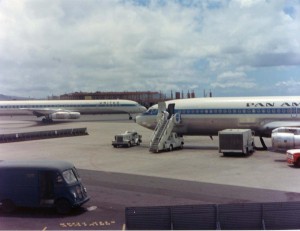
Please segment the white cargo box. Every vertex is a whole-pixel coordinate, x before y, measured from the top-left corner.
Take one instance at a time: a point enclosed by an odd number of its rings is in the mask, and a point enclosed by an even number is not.
[[[251,129],[224,129],[226,130],[219,131],[219,152],[222,153],[241,153],[248,154],[254,151],[254,140],[253,135]]]

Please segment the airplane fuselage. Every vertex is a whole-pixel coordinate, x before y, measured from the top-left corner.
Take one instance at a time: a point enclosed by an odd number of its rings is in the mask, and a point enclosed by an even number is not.
[[[183,135],[208,135],[210,136],[217,135],[219,130],[238,128],[249,128],[253,130],[256,135],[269,137],[273,129],[283,126],[287,126],[300,127],[300,97],[225,97],[223,98],[201,98],[174,100],[168,101],[165,104],[175,104],[175,113],[179,114],[181,118],[181,123],[174,128],[174,131]],[[150,129],[154,129],[156,125],[156,117],[158,113],[158,106],[154,105],[141,115],[136,118],[137,123]]]
[[[81,114],[103,114],[107,113],[111,114],[118,113],[126,113],[131,114],[144,112],[147,109],[136,102],[128,100],[31,100],[29,101],[0,101],[0,115],[16,115],[33,114],[38,115],[40,112],[41,116],[46,115],[57,112],[63,112],[67,111],[72,112],[78,112]]]

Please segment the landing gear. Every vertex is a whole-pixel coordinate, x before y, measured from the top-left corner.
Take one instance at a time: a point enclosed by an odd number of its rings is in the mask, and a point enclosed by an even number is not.
[[[132,120],[133,118],[130,113],[129,115],[129,120]]]
[[[260,135],[260,140],[262,147],[258,148],[259,147],[255,147],[256,150],[261,150],[265,151],[268,150],[268,149],[262,137]]]
[[[42,119],[42,122],[45,124],[49,124],[53,122],[53,120],[48,117],[46,117]]]

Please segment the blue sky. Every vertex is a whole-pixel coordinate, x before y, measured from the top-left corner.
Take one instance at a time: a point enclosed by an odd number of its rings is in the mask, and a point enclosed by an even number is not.
[[[214,96],[236,96],[299,95],[300,83],[300,0],[194,0],[158,1],[144,0],[55,0],[51,1],[33,0],[0,0],[0,94],[40,98],[78,91],[162,91],[168,94],[172,91],[195,91],[197,96],[201,97],[204,89],[212,91]]]

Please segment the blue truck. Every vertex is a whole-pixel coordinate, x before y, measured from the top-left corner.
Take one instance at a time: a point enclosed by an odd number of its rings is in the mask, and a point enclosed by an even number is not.
[[[0,161],[0,208],[5,212],[13,212],[16,207],[31,207],[35,208],[44,207],[51,207],[56,209],[58,213],[65,214],[69,213],[72,208],[80,206],[89,200],[86,189],[81,182],[79,175],[74,165],[68,162],[60,161],[50,161],[46,160],[40,161],[5,161]]]

